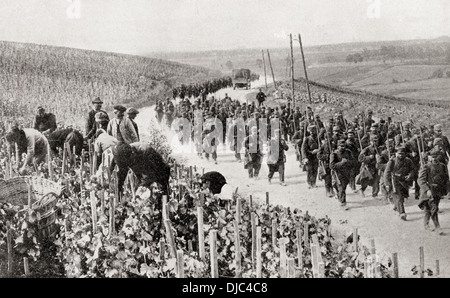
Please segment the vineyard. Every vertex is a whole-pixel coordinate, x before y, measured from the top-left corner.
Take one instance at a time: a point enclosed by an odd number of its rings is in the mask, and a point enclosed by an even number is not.
[[[2,119],[14,117],[29,121],[29,115],[33,115],[37,106],[41,105],[58,116],[57,120],[80,125],[80,115],[84,115],[92,99],[99,96],[103,101],[108,112],[114,104],[121,103],[138,107],[149,105],[166,96],[171,96],[172,88],[183,83],[193,83],[220,76],[202,67],[195,67],[167,61],[136,56],[40,45],[5,42],[0,42],[0,107]]]
[[[50,163],[40,166],[32,175],[58,182],[64,187],[60,198],[55,201],[55,220],[50,237],[42,233],[41,214],[33,207],[31,191],[28,195],[28,207],[3,202],[0,208],[0,251],[2,276],[27,277],[355,277],[373,276],[386,277],[394,274],[385,266],[368,260],[375,252],[359,245],[357,233],[352,242],[342,243],[333,238],[330,227],[330,218],[314,218],[305,211],[271,205],[268,192],[265,204],[256,204],[251,197],[245,198],[236,193],[233,201],[222,201],[203,191],[200,184],[201,169],[171,161],[170,196],[163,195],[157,190],[137,186],[133,173],[129,173],[124,193],[121,199],[118,193],[115,172],[106,171],[99,177],[93,176],[91,154],[85,152],[80,156],[70,155],[69,151],[53,157]],[[152,142],[166,157],[171,154],[166,139],[155,130]],[[16,162],[14,153],[6,168],[13,170],[5,174],[14,176]]]

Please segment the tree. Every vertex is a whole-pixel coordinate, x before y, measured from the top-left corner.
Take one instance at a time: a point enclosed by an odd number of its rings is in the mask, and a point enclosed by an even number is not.
[[[449,64],[450,64],[450,45],[448,48],[447,46],[446,53],[446,63]]]
[[[263,62],[262,59],[257,59],[256,61],[256,65],[259,69],[260,68],[263,66]]]
[[[231,61],[227,61],[225,65],[226,65],[227,68],[231,70],[232,68],[233,70],[233,63]]]
[[[346,62],[348,63],[352,63],[354,60],[353,56],[354,55],[350,54],[346,57]]]

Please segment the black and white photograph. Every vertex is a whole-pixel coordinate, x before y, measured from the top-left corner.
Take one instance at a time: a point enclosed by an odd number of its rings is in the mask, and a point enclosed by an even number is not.
[[[450,0],[95,0],[0,0],[0,279],[172,279],[179,283],[167,286],[167,295],[277,295],[273,280],[291,279],[382,278],[423,279],[450,278],[450,124]]]

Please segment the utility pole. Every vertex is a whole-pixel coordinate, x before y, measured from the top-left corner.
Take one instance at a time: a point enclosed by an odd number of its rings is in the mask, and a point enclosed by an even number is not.
[[[308,79],[306,66],[303,49],[302,45],[301,36],[299,33],[298,36],[300,47],[302,58],[305,75],[305,78],[307,87],[309,102],[310,103],[312,102],[310,89],[309,85],[309,81]]]
[[[266,68],[265,61],[264,52],[262,49],[262,54],[264,69],[265,85],[265,90],[267,90],[267,81]]]
[[[291,85],[292,91],[292,100],[293,108],[295,108],[295,99],[294,94],[295,96],[294,89],[294,64],[293,51],[293,47],[292,34],[290,34],[290,41],[291,59],[291,81],[292,87]]]
[[[277,87],[274,75],[272,64],[271,62],[269,50],[267,49],[268,58],[271,71],[272,75],[275,88],[277,91]]]

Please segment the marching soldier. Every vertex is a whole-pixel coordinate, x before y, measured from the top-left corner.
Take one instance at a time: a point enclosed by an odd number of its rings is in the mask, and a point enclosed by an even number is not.
[[[429,162],[420,169],[418,181],[421,191],[421,198],[419,202],[419,207],[425,212],[424,221],[424,226],[426,230],[430,230],[429,223],[430,218],[431,218],[438,234],[443,234],[441,230],[438,218],[439,203],[443,196],[447,195],[447,187],[449,183],[449,176],[447,166],[437,161],[438,153],[433,151],[428,157]]]
[[[361,170],[360,174],[361,194],[364,198],[364,192],[368,186],[372,186],[372,197],[377,197],[379,190],[379,178],[378,171],[376,167],[376,155],[379,154],[377,145],[379,140],[377,135],[370,135],[370,145],[363,149],[358,158],[359,162],[362,162]],[[365,177],[361,174],[367,174],[368,177]]]
[[[392,192],[392,196],[394,203],[394,211],[398,212],[401,219],[406,221],[406,214],[404,206],[404,199],[409,197],[409,189],[412,184],[414,177],[414,167],[413,163],[410,159],[406,157],[406,148],[403,146],[399,146],[396,151],[396,158],[390,159],[386,166],[384,174],[384,183],[386,184],[386,188],[388,192]]]
[[[345,148],[345,140],[339,140],[337,144],[337,149],[331,154],[330,159],[330,166],[332,177],[332,183],[335,190],[337,194],[337,198],[340,203],[341,209],[348,210],[346,199],[346,189],[350,179],[349,173],[354,166],[356,159],[349,150]]]
[[[380,178],[380,188],[387,202],[391,202],[392,197],[390,192],[387,189],[387,185],[385,181],[384,174],[387,164],[388,163],[390,159],[395,157],[395,144],[393,139],[387,139],[385,143],[386,143],[386,149],[383,150],[380,154],[376,156],[376,162],[377,162],[376,166],[379,172]]]
[[[256,126],[252,126],[250,131],[250,135],[244,139],[245,154],[244,163],[244,168],[248,170],[249,178],[253,178],[257,179],[261,168],[263,152],[262,154],[263,144],[261,140],[258,135],[258,129]]]
[[[302,155],[305,166],[306,167],[308,188],[316,188],[316,182],[318,170],[318,163],[317,154],[319,150],[319,146],[318,142],[316,126],[315,125],[311,125],[307,127],[310,134],[304,141],[302,145]]]
[[[281,138],[281,133],[280,129],[276,129],[273,135],[268,143],[268,157],[267,161],[269,169],[268,180],[270,184],[272,179],[275,172],[279,173],[280,184],[283,186],[286,186],[284,173],[285,171],[285,166],[286,158],[285,153],[289,148],[285,140]]]
[[[319,161],[319,174],[324,181],[326,191],[326,195],[329,197],[333,197],[335,195],[333,190],[331,173],[330,164],[330,160],[331,150],[326,139],[321,140],[321,145],[317,154],[317,157]]]

